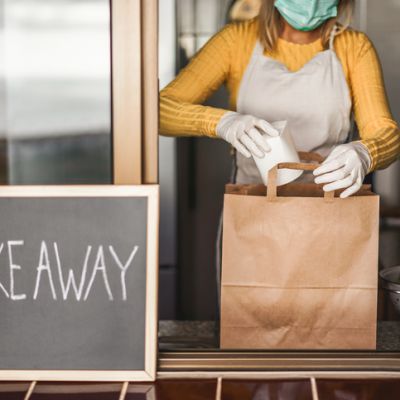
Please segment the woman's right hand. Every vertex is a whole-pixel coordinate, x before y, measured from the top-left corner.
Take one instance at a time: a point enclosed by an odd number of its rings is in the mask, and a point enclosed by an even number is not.
[[[273,137],[279,136],[279,132],[270,124],[264,120],[249,115],[245,115],[235,112],[229,111],[222,116],[216,127],[217,136],[221,137],[229,143],[244,156],[248,159],[252,155],[256,157],[263,158],[265,154],[269,152],[271,148],[262,136],[264,134]]]

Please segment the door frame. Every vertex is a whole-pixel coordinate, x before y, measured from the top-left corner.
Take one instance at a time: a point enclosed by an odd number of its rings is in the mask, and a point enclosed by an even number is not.
[[[112,96],[113,168],[113,184],[158,184],[158,93],[159,89],[158,80],[158,5],[157,0],[110,0],[111,14]]]

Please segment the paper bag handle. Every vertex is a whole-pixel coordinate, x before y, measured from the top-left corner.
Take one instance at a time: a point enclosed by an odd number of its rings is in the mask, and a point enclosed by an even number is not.
[[[313,171],[318,168],[321,164],[298,163],[290,162],[288,163],[280,163],[268,171],[268,183],[266,191],[267,196],[267,200],[274,200],[277,196],[277,185],[278,169],[287,169],[309,171]],[[335,198],[335,191],[331,191],[329,192],[324,192],[324,199],[331,201]],[[313,154],[311,153],[304,153],[307,154]]]
[[[310,162],[314,161],[320,164],[321,163],[324,161],[324,157],[322,157],[319,153],[311,152],[303,152],[299,151],[298,153],[300,160]]]

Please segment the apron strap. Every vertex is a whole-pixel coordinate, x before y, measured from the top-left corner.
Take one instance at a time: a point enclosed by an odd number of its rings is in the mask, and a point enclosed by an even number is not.
[[[329,43],[329,49],[333,51],[334,51],[334,45],[333,47],[334,41],[334,39],[336,34],[338,30],[338,28],[337,24],[335,24],[332,29],[330,34]]]
[[[259,39],[257,39],[256,42],[254,50],[254,55],[263,55],[264,53],[264,49]]]

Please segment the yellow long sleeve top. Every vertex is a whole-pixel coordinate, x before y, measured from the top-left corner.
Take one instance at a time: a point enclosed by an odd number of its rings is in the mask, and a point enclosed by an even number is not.
[[[259,25],[256,18],[250,21],[231,23],[227,25],[210,39],[173,81],[160,92],[160,134],[170,136],[203,136],[216,137],[216,127],[220,119],[228,110],[201,105],[205,100],[225,82],[230,94],[229,109],[235,111],[238,91],[243,74],[250,59],[258,34]],[[343,68],[346,79],[350,89],[354,114],[360,134],[361,141],[368,149],[372,160],[370,171],[385,167],[395,160],[400,152],[400,131],[390,112],[385,91],[379,59],[372,44],[365,34],[355,31],[347,30],[335,38],[334,47]],[[290,71],[298,70],[324,48],[320,39],[310,44],[296,44],[278,38],[277,47],[273,53],[264,54],[285,64]]]

